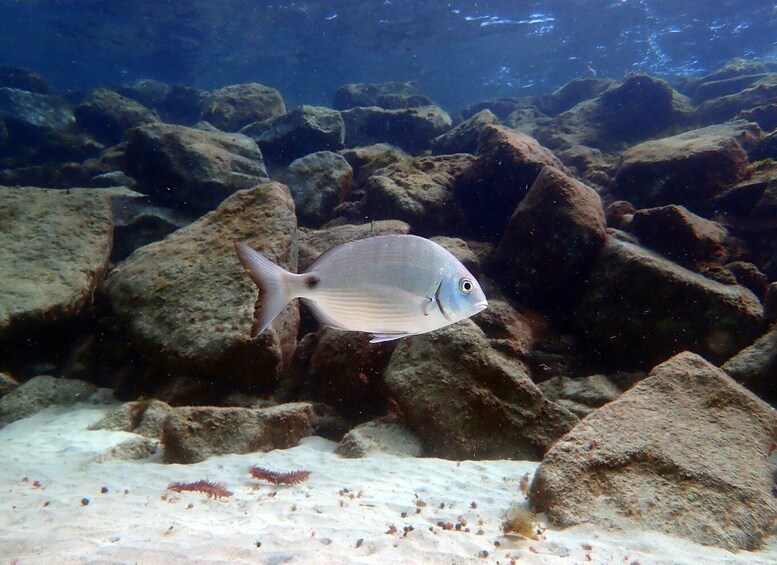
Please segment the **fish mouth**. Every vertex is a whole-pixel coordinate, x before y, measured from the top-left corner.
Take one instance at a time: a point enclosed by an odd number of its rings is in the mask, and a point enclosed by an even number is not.
[[[484,310],[488,307],[488,303],[485,299],[483,300],[478,302],[474,305],[478,312]]]

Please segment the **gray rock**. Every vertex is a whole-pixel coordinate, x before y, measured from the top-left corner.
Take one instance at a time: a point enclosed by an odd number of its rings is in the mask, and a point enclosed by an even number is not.
[[[683,350],[694,351],[716,362],[722,362],[748,344],[759,335],[763,316],[763,307],[752,292],[738,285],[725,285],[688,270],[636,245],[610,236],[598,257],[581,304],[576,313],[577,323],[594,352],[636,367],[657,362]]]
[[[106,290],[119,321],[126,326],[130,343],[143,351],[145,357],[173,374],[232,380],[245,387],[265,391],[273,387],[292,355],[296,342],[298,311],[295,304],[287,308],[261,336],[254,340],[250,339],[251,320],[257,291],[235,256],[234,242],[244,241],[287,269],[294,270],[296,266],[295,234],[296,230],[293,201],[287,187],[278,183],[267,183],[234,194],[216,210],[165,238],[139,249],[113,270],[106,284]]]
[[[122,171],[112,171],[96,175],[91,180],[91,186],[95,188],[105,188],[119,186],[123,186],[128,188],[132,188],[137,184],[136,181],[127,175]]]
[[[604,375],[597,374],[581,378],[571,378],[563,376],[555,376],[538,384],[543,393],[549,400],[562,404],[581,418],[620,396],[621,390]]]
[[[75,119],[71,107],[62,99],[52,95],[33,93],[14,88],[0,87],[0,120],[4,121],[10,137],[21,140],[37,139],[45,133],[52,130],[66,127],[74,123]]]
[[[118,93],[124,96],[132,99],[149,108],[155,108],[161,106],[171,91],[171,87],[166,83],[153,79],[139,79],[127,85],[125,85],[117,89]]]
[[[70,405],[78,402],[101,403],[105,400],[105,393],[100,391],[95,385],[78,380],[64,379],[41,375],[33,378],[14,389],[0,399],[0,429],[13,422],[32,415],[45,408],[54,405]]]
[[[499,274],[503,274],[504,286],[525,304],[544,309],[565,310],[574,307],[582,295],[587,277],[606,238],[606,225],[600,197],[594,190],[553,167],[547,166],[539,174],[526,196],[516,208],[509,221],[502,239],[494,254],[493,262],[503,268],[498,269]]]
[[[722,369],[731,377],[749,389],[773,398],[777,397],[777,324],[765,334],[758,339],[751,345],[745,348],[723,364]]]
[[[375,219],[396,219],[407,222],[418,235],[428,236],[443,233],[451,234],[461,229],[463,214],[456,204],[452,189],[461,173],[469,167],[475,158],[465,154],[458,155],[418,157],[397,162],[375,172],[365,183],[365,192],[362,209],[368,217]]]
[[[495,125],[499,124],[499,119],[489,109],[484,109],[456,126],[454,128],[432,140],[432,151],[436,154],[445,154],[466,153],[475,154],[478,149],[478,143],[479,137],[483,129],[488,125]]]
[[[417,153],[430,147],[432,139],[442,134],[451,127],[452,121],[447,112],[436,106],[427,106],[390,110],[377,107],[357,107],[341,112],[345,124],[346,146],[353,147],[378,143],[387,143],[395,145],[411,153]]]
[[[546,513],[553,524],[562,528],[588,522],[604,528],[621,527],[643,531],[653,530],[734,551],[757,549],[771,532],[777,511],[772,489],[770,453],[777,437],[777,415],[773,409],[700,357],[685,351],[654,368],[650,376],[617,399],[588,416],[549,450],[539,467],[530,489],[530,500],[536,509]]]
[[[125,131],[131,128],[160,121],[156,113],[134,100],[121,95],[109,89],[98,89],[93,92],[80,104],[75,108],[74,113],[78,126],[93,135],[102,142],[113,144],[120,142]]]
[[[353,183],[353,170],[346,160],[339,154],[326,151],[319,151],[297,159],[290,164],[283,176],[284,181],[289,187],[295,202],[296,210],[300,222],[313,226],[320,226],[330,218],[333,209],[345,198]]]
[[[267,174],[260,149],[253,140],[243,135],[207,132],[187,127],[167,124],[153,124],[133,129],[128,136],[126,151],[127,172],[139,182],[136,190],[150,195],[156,203],[197,211],[211,210],[217,206],[228,196],[238,190],[249,188],[267,180]]]
[[[157,453],[159,446],[159,442],[145,437],[136,437],[122,442],[100,455],[93,459],[93,463],[101,463],[118,460],[127,461],[135,461],[149,458]]]
[[[294,447],[303,438],[312,434],[313,407],[307,403],[290,403],[262,409],[210,407],[187,407],[175,408],[165,419],[162,438],[165,462],[187,464],[201,462],[212,456],[234,453],[238,454]]]
[[[743,86],[740,91],[706,100],[700,104],[694,113],[694,121],[703,124],[719,124],[732,119],[742,112],[773,102],[777,94],[777,73],[768,73],[747,84],[740,84],[736,86]]]
[[[634,146],[623,153],[616,175],[615,195],[633,203],[638,207],[674,204],[684,205],[693,211],[705,210],[709,207],[710,199],[727,187],[735,184],[744,178],[748,170],[748,157],[740,142],[743,136],[760,136],[760,130],[755,124],[739,121],[719,126],[711,126],[656,140],[645,142]]]
[[[31,188],[16,188],[0,187],[0,292],[0,340],[28,331],[36,331],[79,315],[91,300],[107,269],[111,249],[113,225],[109,196],[100,190],[76,189],[68,191]]]
[[[354,179],[358,186],[362,184],[377,170],[407,158],[407,154],[400,149],[388,144],[379,143],[372,145],[342,150],[341,153],[351,166],[354,172]]]
[[[31,70],[26,68],[3,65],[0,65],[0,87],[6,87],[18,89],[33,93],[46,94],[53,94],[53,90],[47,83],[43,76]]]
[[[333,107],[339,110],[343,110],[356,107],[376,106],[388,109],[406,108],[432,105],[433,103],[428,97],[422,94],[418,84],[412,81],[406,82],[390,82],[375,84],[347,84],[338,88],[334,95]]]
[[[257,83],[248,83],[227,86],[203,95],[200,118],[207,121],[223,131],[234,132],[251,123],[268,119],[285,114],[286,110],[285,104],[280,92],[273,88]]]
[[[368,422],[358,426],[347,433],[338,444],[335,453],[347,458],[359,458],[368,456],[375,453],[383,453],[393,455],[411,457],[419,457],[423,455],[423,448],[418,438],[402,425],[395,423],[384,423]]]
[[[268,162],[280,165],[285,165],[296,159],[317,151],[337,151],[343,147],[345,132],[343,119],[340,113],[329,108],[304,105],[292,110],[286,114],[247,125],[240,131],[256,141]]]
[[[538,387],[531,381],[524,366],[518,361],[493,349],[483,331],[469,319],[434,332],[405,339],[398,344],[385,373],[385,383],[400,409],[405,423],[421,440],[428,454],[453,459],[478,459],[503,458],[539,460],[554,441],[570,430],[577,422],[577,418],[570,412],[545,398]]]
[[[89,430],[102,430],[131,432],[148,438],[157,439],[161,438],[165,419],[173,408],[166,403],[154,399],[146,401],[142,400],[124,403],[112,411],[99,421],[89,426]]]
[[[21,384],[9,374],[4,372],[0,372],[0,398],[8,394],[17,388]]]
[[[771,323],[777,321],[777,282],[771,282],[767,288],[763,303],[764,307],[764,314],[766,322]]]

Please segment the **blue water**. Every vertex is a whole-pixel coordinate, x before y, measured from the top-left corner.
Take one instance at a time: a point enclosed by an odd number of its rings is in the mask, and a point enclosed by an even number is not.
[[[450,110],[485,98],[547,93],[575,77],[591,76],[620,78],[629,71],[642,71],[667,79],[709,72],[735,57],[773,61],[777,50],[777,10],[772,2],[761,0],[557,0],[534,1],[494,0],[486,2],[393,0],[265,2],[247,0],[197,1],[128,0],[119,2],[92,0],[1,0],[0,5],[0,64],[30,67],[44,75],[55,88],[77,92],[149,78],[207,89],[253,80],[280,89],[290,106],[302,103],[330,104],[333,91],[344,83],[416,80],[427,95]]]

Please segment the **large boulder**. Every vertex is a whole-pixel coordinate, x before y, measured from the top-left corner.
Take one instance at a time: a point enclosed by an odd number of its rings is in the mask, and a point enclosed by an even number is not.
[[[104,143],[111,144],[119,143],[127,129],[159,121],[156,113],[150,110],[140,103],[108,89],[98,89],[93,92],[80,104],[74,110],[77,125],[83,130],[88,132]]]
[[[320,226],[330,219],[333,209],[345,198],[353,183],[353,171],[350,165],[341,155],[328,151],[319,151],[304,156],[292,162],[286,170],[283,179],[290,189],[295,202],[297,214],[300,222],[313,226]]]
[[[207,121],[223,131],[234,132],[251,123],[268,119],[285,114],[286,110],[284,101],[280,93],[276,89],[257,83],[248,83],[227,86],[203,95],[200,119]]]
[[[681,204],[694,211],[707,210],[713,196],[743,179],[748,171],[748,157],[740,142],[747,143],[747,139],[760,136],[760,129],[754,124],[742,121],[718,126],[710,126],[670,137],[641,143],[623,152],[616,175],[615,195],[630,201],[639,207]]]
[[[483,128],[479,138],[478,158],[462,175],[454,188],[457,201],[463,210],[467,210],[467,222],[476,237],[496,242],[502,234],[509,218],[545,166],[551,166],[564,171],[564,166],[549,150],[542,146],[533,138],[521,132],[496,125],[488,125]]]
[[[578,325],[593,352],[611,360],[637,367],[657,362],[683,350],[691,350],[717,362],[722,362],[753,341],[759,334],[763,318],[763,308],[755,295],[744,287],[717,282],[682,267],[637,245],[610,236],[596,259],[584,297],[576,313]]]
[[[777,96],[777,73],[768,73],[757,78],[757,80],[738,85],[742,86],[741,90],[704,101],[697,109],[694,114],[694,121],[703,124],[715,124],[724,122],[733,118],[742,112],[773,102]]]
[[[564,150],[579,144],[607,151],[621,148],[625,145],[650,138],[673,125],[686,123],[691,109],[688,100],[670,87],[667,82],[647,75],[634,73],[628,76],[621,82],[610,87],[596,98],[585,100],[556,116],[546,125],[536,130],[535,134],[540,143],[554,150]]]
[[[398,219],[411,225],[414,231],[420,235],[460,232],[464,215],[454,200],[453,188],[460,174],[470,166],[475,158],[465,154],[448,156],[424,156],[400,161],[377,171],[367,179],[364,188],[365,192],[362,209],[367,216],[374,219]]]
[[[333,107],[338,110],[345,110],[350,108],[374,106],[389,109],[407,108],[432,105],[432,101],[422,93],[418,84],[412,81],[407,82],[389,82],[377,84],[362,83],[358,84],[347,84],[338,88],[334,94]]]
[[[378,143],[388,143],[393,144],[411,153],[417,153],[429,148],[433,139],[447,131],[452,125],[452,119],[443,109],[433,105],[399,109],[387,109],[376,107],[358,107],[341,112],[345,124],[346,146],[353,147]]]
[[[51,328],[51,324],[71,319],[83,313],[84,309],[91,301],[108,268],[112,242],[113,227],[111,205],[108,194],[100,190],[78,189],[68,191],[33,188],[18,188],[0,187],[0,306],[0,341],[29,332]]]
[[[15,88],[0,87],[0,120],[4,121],[9,140],[24,142],[37,140],[40,136],[49,131],[66,127],[74,123],[75,119],[70,105],[61,98],[46,94],[33,93]]]
[[[343,148],[345,135],[344,122],[340,112],[329,108],[304,105],[292,110],[288,113],[265,120],[252,123],[241,129],[241,133],[247,135],[256,141],[268,162],[279,165],[285,165],[298,158],[319,151],[335,151]]]
[[[250,338],[251,318],[257,294],[256,288],[244,272],[235,254],[234,243],[243,241],[283,267],[293,271],[296,266],[296,221],[293,202],[287,186],[277,183],[267,183],[234,194],[216,210],[162,240],[140,248],[111,272],[105,287],[113,309],[120,322],[126,326],[128,339],[148,360],[175,375],[198,376],[232,381],[243,388],[267,391],[272,388],[291,359],[296,342],[298,311],[295,304],[286,309],[261,336],[254,340]]]
[[[588,416],[552,447],[541,463],[530,489],[530,499],[536,510],[545,512],[555,526],[566,527],[588,522],[604,528],[624,527],[680,536],[702,544],[719,546],[731,551],[757,549],[771,532],[777,512],[770,455],[777,437],[777,412],[696,354],[684,352],[655,367],[649,377],[612,402]]]
[[[751,345],[745,348],[723,364],[722,368],[728,375],[748,388],[771,399],[777,398],[777,325],[773,325],[769,331],[758,339]]]
[[[400,409],[405,423],[422,441],[428,453],[435,456],[453,459],[481,459],[502,458],[540,460],[550,446],[577,423],[577,416],[545,398],[519,361],[492,348],[487,337],[473,321],[466,320],[435,332],[402,340],[395,350],[385,373],[385,383]]]
[[[525,304],[545,309],[564,310],[574,306],[581,297],[588,274],[606,237],[606,225],[600,197],[594,190],[557,169],[549,166],[543,169],[525,197],[513,212],[501,241],[494,255],[494,263],[499,266],[494,275],[502,279],[506,288]]]
[[[156,203],[199,212],[212,210],[228,196],[238,190],[249,188],[268,178],[260,149],[253,140],[243,135],[207,131],[175,125],[159,123],[139,127],[129,132],[125,155],[127,172],[140,183],[135,189],[150,195]]]
[[[499,125],[499,119],[489,109],[484,109],[456,126],[447,132],[436,138],[432,141],[432,150],[434,154],[445,154],[466,153],[475,154],[478,150],[480,134],[485,127],[489,125]]]
[[[164,447],[164,462],[189,464],[203,461],[212,456],[234,453],[238,454],[289,448],[297,445],[299,441],[312,434],[314,413],[311,405],[307,403],[292,403],[263,408],[215,407],[182,407],[171,410],[164,420],[161,440]]]

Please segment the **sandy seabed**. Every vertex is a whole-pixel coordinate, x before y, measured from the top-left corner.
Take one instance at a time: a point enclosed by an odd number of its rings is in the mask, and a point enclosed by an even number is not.
[[[651,532],[602,531],[588,526],[557,530],[548,527],[535,541],[501,533],[501,518],[509,506],[526,502],[519,489],[522,476],[535,471],[537,463],[516,461],[450,461],[432,458],[410,458],[379,454],[360,459],[346,459],[334,454],[335,443],[314,436],[294,448],[266,453],[222,456],[194,465],[162,464],[160,454],[140,461],[105,460],[105,454],[117,445],[136,436],[130,433],[87,430],[112,407],[77,406],[49,409],[0,429],[0,564],[68,564],[309,563],[444,564],[487,563],[558,564],[777,564],[777,540],[773,536],[762,551],[732,553]],[[296,486],[275,486],[254,480],[247,471],[253,464],[278,471],[311,470],[310,479]],[[220,482],[235,493],[229,498],[211,499],[197,492],[174,493],[165,488],[172,481],[190,482],[202,479]]]

